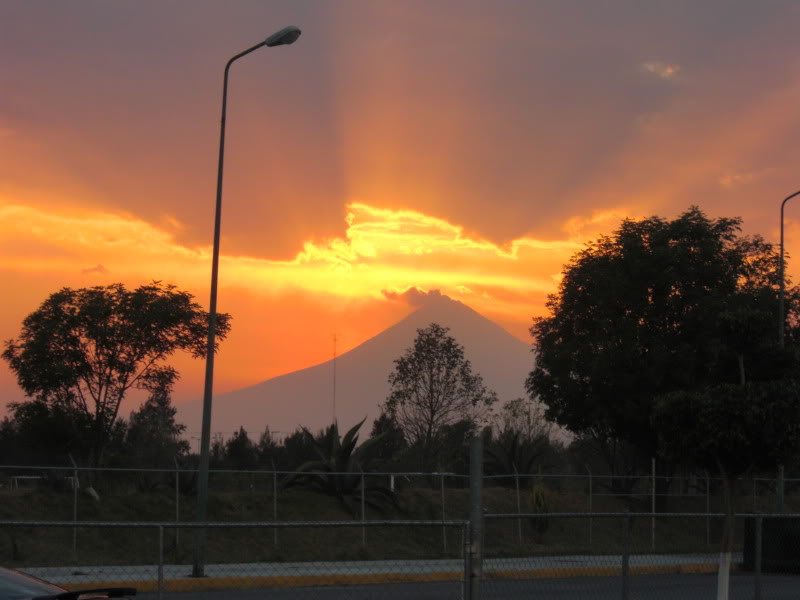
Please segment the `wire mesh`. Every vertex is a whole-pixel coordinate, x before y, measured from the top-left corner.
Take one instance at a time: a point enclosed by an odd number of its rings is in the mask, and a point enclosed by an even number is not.
[[[200,525],[191,522],[59,521],[0,521],[0,564],[15,567],[73,590],[99,586],[135,586],[145,595],[191,598],[255,598],[269,590],[269,597],[318,598],[463,598],[468,567],[467,522],[436,515],[436,519],[416,521],[385,520],[311,521],[226,521]],[[725,517],[718,513],[513,513],[485,515],[482,544],[482,577],[474,600],[482,598],[660,599],[716,597]],[[800,583],[800,515],[762,514],[735,517],[729,599],[796,599]],[[196,535],[205,535],[204,577],[192,577]],[[453,504],[454,516],[465,507]]]
[[[485,527],[482,598],[507,598],[520,597],[649,600],[716,598],[720,566],[724,556],[721,552],[725,519],[721,514],[596,513],[588,514],[545,513],[520,515],[487,515]],[[800,583],[800,515],[771,515],[738,515],[734,520],[728,596],[731,600],[796,599]],[[511,549],[502,539],[517,538],[517,549]]]
[[[68,556],[72,522],[20,522],[0,523],[1,532],[15,540],[20,550],[8,561],[8,565],[71,590],[115,586],[136,587],[140,593],[167,596],[189,593],[183,597],[211,598],[223,590],[226,597],[246,597],[257,590],[269,590],[271,596],[290,595],[294,598],[365,598],[401,596],[425,597],[428,593],[443,599],[463,597],[465,524],[460,521],[373,521],[363,525],[353,522],[235,523],[211,523],[201,527],[188,523],[176,528],[173,523],[79,523],[77,530],[83,541],[79,555]],[[192,548],[198,535],[206,537],[202,577],[194,577]],[[442,527],[452,542],[445,551],[441,543]],[[281,546],[274,547],[272,532],[280,531]],[[176,544],[175,532],[181,533]]]
[[[136,519],[187,521],[194,508],[198,470],[176,464],[174,468],[98,468],[63,466],[0,465],[0,519],[20,515],[28,518],[70,518],[75,510],[81,519],[125,519],[132,516],[126,511],[126,503],[146,499],[147,513],[138,512]],[[621,510],[623,502],[631,502],[647,510],[662,512],[714,513],[723,510],[720,479],[701,475],[666,476],[660,475],[615,476],[593,473],[587,469],[586,473],[556,473],[488,475],[484,477],[485,502],[490,512],[525,512],[532,493],[541,493],[549,503],[547,510],[559,509],[564,512],[613,512]],[[265,510],[249,512],[244,517],[255,520],[299,520],[307,516],[292,513],[293,491],[283,486],[294,472],[257,469],[249,470],[212,469],[209,474],[209,495],[220,505],[249,498],[252,505],[264,506]],[[448,517],[465,516],[458,510],[467,503],[468,479],[463,473],[368,472],[363,474],[368,488],[385,488],[411,500],[421,498],[437,506],[436,514],[426,513],[424,518],[437,519],[443,509]],[[733,493],[737,512],[769,512],[776,509],[777,479],[767,477],[755,477],[739,481]],[[787,477],[783,483],[787,510],[800,510],[800,479]],[[103,497],[106,510],[100,517],[82,492],[90,485]],[[14,514],[1,512],[3,502],[23,505],[27,512]],[[38,515],[33,508],[46,505],[46,512]],[[227,519],[231,515],[219,514],[212,518]]]

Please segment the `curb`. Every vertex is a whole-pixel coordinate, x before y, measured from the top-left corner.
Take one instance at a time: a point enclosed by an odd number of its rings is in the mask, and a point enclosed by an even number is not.
[[[622,567],[608,566],[606,567],[578,567],[520,570],[500,570],[484,571],[484,579],[535,579],[604,576],[622,576]],[[688,563],[679,565],[653,565],[633,566],[629,567],[629,575],[683,574],[707,574],[716,573],[718,569],[718,564],[700,563]],[[735,571],[735,565],[731,565],[731,569]]]
[[[463,581],[463,572],[435,572],[423,574],[401,573],[337,574],[271,576],[237,576],[169,579],[164,581],[164,591],[172,592],[189,591],[207,591],[233,589],[280,588],[405,583]],[[622,576],[622,567],[567,567],[521,570],[498,570],[484,571],[485,580],[554,579],[599,576]],[[630,575],[685,574],[712,574],[717,572],[718,565],[706,563],[688,563],[679,565],[633,566],[629,568]],[[158,581],[150,579],[143,581],[104,581],[58,584],[70,591],[96,587],[134,587],[140,592],[158,592]],[[732,570],[738,570],[739,565],[731,565]]]
[[[464,573],[456,572],[437,572],[439,573],[415,574],[381,573],[367,574],[288,575],[284,576],[240,576],[168,579],[164,581],[164,591],[172,592],[187,591],[206,591],[231,589],[280,588],[351,585],[359,585],[424,582],[461,581]],[[84,582],[79,583],[57,584],[69,591],[97,587],[135,587],[138,592],[158,592],[158,582],[154,580],[140,581]]]

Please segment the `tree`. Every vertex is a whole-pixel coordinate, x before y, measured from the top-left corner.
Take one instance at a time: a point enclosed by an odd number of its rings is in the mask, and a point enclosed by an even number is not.
[[[178,372],[164,362],[176,351],[187,351],[197,358],[206,354],[208,316],[187,292],[178,291],[174,286],[154,282],[129,291],[121,284],[78,289],[64,288],[48,297],[40,307],[25,318],[20,337],[6,342],[3,354],[23,390],[32,400],[17,405],[39,402],[52,409],[80,415],[89,422],[88,455],[91,464],[99,465],[126,393],[132,388],[148,390],[151,394],[170,386],[178,377]],[[217,337],[224,340],[230,328],[230,315],[220,313],[217,317]]]
[[[156,389],[140,407],[138,411],[133,411],[129,418],[125,442],[128,464],[150,468],[169,468],[174,466],[174,460],[189,453],[189,443],[181,438],[186,429],[185,425],[176,422],[177,409],[171,404],[171,385]]]
[[[393,465],[402,453],[407,450],[408,446],[405,440],[402,430],[395,420],[382,411],[379,416],[374,420],[370,438],[381,436],[381,441],[375,452],[375,459],[382,465]]]
[[[537,361],[527,380],[527,391],[547,405],[546,417],[578,435],[598,441],[613,473],[619,472],[619,459],[628,460],[632,471],[657,454],[658,440],[651,418],[656,397],[672,392],[703,389],[710,385],[741,382],[745,373],[755,380],[780,379],[795,363],[791,349],[798,339],[798,289],[787,288],[788,352],[780,352],[775,342],[775,324],[778,254],[761,237],[740,235],[741,219],[708,219],[696,206],[671,222],[654,216],[640,221],[625,220],[617,231],[589,244],[566,264],[558,292],[548,298],[549,317],[535,319],[531,331],[535,341]],[[621,446],[630,452],[616,452]]]
[[[280,461],[280,455],[283,449],[276,439],[268,426],[266,426],[264,431],[260,435],[259,440],[255,447],[257,458],[257,462],[261,465],[271,466],[276,463],[276,459]]]
[[[449,329],[432,322],[427,328],[417,330],[417,335],[413,347],[408,349],[403,356],[395,361],[395,368],[388,378],[391,390],[383,408],[401,427],[408,442],[422,447],[422,469],[427,470],[435,469],[434,452],[444,427],[462,420],[468,420],[476,426],[483,424],[496,400],[496,394],[485,386],[480,374],[473,374],[470,361],[465,359],[463,347],[452,337],[448,335]]]
[[[517,398],[504,403],[496,417],[494,427],[485,441],[488,458],[485,466],[487,473],[494,475],[532,474],[537,463],[540,470],[544,459],[553,458],[557,450],[550,436],[553,425],[544,419],[544,409],[537,401],[527,398]],[[516,482],[513,477],[497,481],[505,485],[512,485]]]
[[[554,425],[545,419],[543,406],[531,398],[517,398],[504,403],[497,417],[495,425],[498,435],[508,431],[518,434],[522,439],[533,440],[550,437]]]
[[[210,464],[211,468],[224,468],[226,460],[225,451],[225,441],[222,433],[216,432],[212,436],[209,453],[210,453]],[[199,454],[197,458],[199,459]]]
[[[334,435],[338,435],[338,429],[333,424],[322,430],[321,430],[314,436],[310,435],[308,430],[303,427],[298,428],[291,434],[285,437],[282,444],[283,448],[284,461],[278,465],[278,468],[284,470],[294,470],[303,464],[316,459],[318,455],[317,444],[327,447],[333,443],[332,439]]]
[[[442,426],[439,434],[435,440],[432,453],[435,459],[431,461],[429,469],[438,472],[469,473],[470,440],[479,435],[484,435],[484,447],[487,447],[486,438],[492,434],[489,426],[481,430],[469,417]],[[437,485],[439,482],[433,478],[428,478],[430,485]]]
[[[126,467],[138,466],[146,469],[175,468],[176,460],[187,455],[189,451],[189,443],[180,437],[186,429],[185,425],[176,422],[175,417],[177,411],[171,402],[171,386],[155,390],[137,411],[131,412],[124,436],[123,448]],[[160,485],[170,484],[174,479],[168,474],[143,470],[137,476],[139,490],[150,491],[155,489]]]
[[[244,427],[240,427],[239,431],[234,433],[234,435],[225,442],[225,463],[234,469],[241,470],[247,470],[252,469],[256,466],[258,459],[258,453],[255,445],[249,437]]]
[[[4,417],[0,423],[0,456],[9,463],[14,464],[19,464],[16,451],[18,447],[17,440],[17,432],[13,422],[9,417]]]
[[[778,381],[712,385],[698,391],[679,391],[661,396],[656,401],[653,416],[653,424],[658,434],[662,455],[669,459],[717,473],[722,477],[726,518],[723,537],[718,589],[718,600],[728,600],[728,579],[733,545],[735,508],[733,494],[734,486],[740,477],[757,468],[770,468],[796,457],[800,451],[800,386],[793,380]]]
[[[80,456],[86,452],[86,437],[90,430],[90,423],[80,414],[61,407],[50,406],[43,402],[32,401],[12,406],[9,417],[4,419],[2,429],[6,447],[0,456],[10,464],[50,465],[66,463],[69,455]]]

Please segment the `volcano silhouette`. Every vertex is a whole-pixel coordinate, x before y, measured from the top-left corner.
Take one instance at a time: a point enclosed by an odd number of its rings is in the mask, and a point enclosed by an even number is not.
[[[394,368],[394,361],[412,346],[418,330],[435,322],[450,329],[449,334],[464,347],[465,357],[471,361],[473,372],[481,375],[486,386],[497,393],[500,403],[525,395],[524,382],[533,365],[534,358],[530,347],[469,307],[446,296],[432,293],[425,296],[423,305],[404,319],[337,358],[336,363],[336,416],[341,428],[347,428],[367,417],[364,429],[367,434],[389,392],[388,377]],[[249,387],[215,396],[212,415],[212,432],[232,432],[243,426],[254,438],[267,427],[280,438],[303,426],[315,431],[332,424],[333,359],[314,366],[272,378]],[[200,429],[202,402],[195,402],[183,407],[181,418],[193,432]]]

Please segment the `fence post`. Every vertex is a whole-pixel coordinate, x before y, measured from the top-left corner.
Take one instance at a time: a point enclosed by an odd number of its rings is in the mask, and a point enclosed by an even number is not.
[[[785,472],[784,465],[780,464],[778,467],[777,491],[776,506],[776,513],[784,513],[784,504],[785,482]]]
[[[471,536],[469,522],[465,522],[462,528],[462,538],[464,567],[463,568],[462,591],[462,598],[465,600],[472,600],[472,590],[471,579],[472,575],[471,558]]]
[[[651,550],[655,550],[655,531],[656,525],[655,521],[656,505],[656,460],[654,456],[651,461],[652,468],[651,491],[651,510],[652,514],[651,519]]]
[[[164,577],[164,529],[163,525],[158,525],[158,571],[157,594],[158,600],[163,599]]]
[[[629,513],[624,516],[623,533],[623,544],[622,567],[622,600],[629,600],[629,572],[630,552],[632,523],[632,519]]]
[[[761,600],[762,583],[761,579],[762,567],[762,561],[763,517],[759,515],[755,520],[755,547],[754,572],[754,600]]]
[[[470,440],[470,522],[469,526],[470,538],[470,559],[469,596],[470,600],[479,600],[479,585],[482,574],[482,550],[483,510],[482,506],[483,450],[482,437],[476,436]]]
[[[706,515],[710,514],[710,478],[708,472],[706,472]],[[707,515],[706,520],[706,541],[707,547],[710,547],[710,519]]]
[[[361,470],[361,520],[362,524],[361,528],[362,532],[362,548],[366,548],[366,538],[365,515],[365,478],[363,470]]]
[[[441,516],[443,524],[442,527],[443,551],[446,556],[447,550],[447,534],[446,527],[444,524],[446,517],[445,498],[445,494],[444,473],[440,473],[440,485],[441,507]]]
[[[175,519],[176,525],[180,522],[180,506],[179,483],[179,475],[180,475],[178,462],[176,457],[174,457],[175,471]],[[175,550],[176,556],[178,555],[179,541],[179,527],[176,526],[175,530]]]
[[[73,522],[77,523],[78,518],[77,514],[78,508],[78,490],[79,486],[78,475],[78,465],[70,453],[69,458],[73,465]],[[73,560],[77,561],[77,526],[73,526],[72,537],[72,552]]]
[[[273,521],[277,522],[278,518],[277,509],[277,473],[275,467],[274,459],[271,459],[273,480]],[[277,550],[278,544],[278,528],[273,526],[273,545]]]
[[[520,489],[519,474],[515,464],[511,463],[514,469],[515,478],[516,494],[517,514],[522,514],[521,508]],[[522,546],[523,541],[522,538],[522,522],[521,518],[517,518],[518,540],[519,546]]]
[[[591,515],[593,512],[593,476],[590,468],[588,464],[585,467],[588,473],[589,477],[589,511],[590,515],[589,520],[589,544],[591,548],[593,541],[593,518]]]

